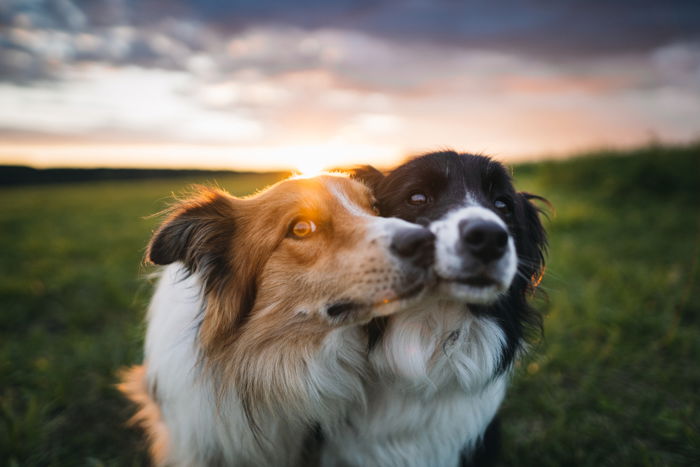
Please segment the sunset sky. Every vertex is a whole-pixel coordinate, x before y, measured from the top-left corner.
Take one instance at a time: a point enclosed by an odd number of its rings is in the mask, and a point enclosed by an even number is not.
[[[684,142],[700,139],[700,1],[625,0],[601,2],[582,0],[437,1],[257,0],[232,1],[194,0],[0,0],[0,163],[39,166],[128,166],[263,169],[370,162],[383,167],[420,151],[447,148],[491,154],[503,160],[568,154],[582,149],[639,145],[649,141]]]

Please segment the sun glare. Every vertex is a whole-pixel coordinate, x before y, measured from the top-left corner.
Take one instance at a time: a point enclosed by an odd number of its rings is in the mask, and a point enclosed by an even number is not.
[[[337,168],[348,167],[358,164],[358,154],[364,154],[386,157],[387,148],[367,146],[349,145],[337,143],[327,143],[321,144],[297,146],[291,146],[281,149],[280,154],[287,161],[295,168],[295,172],[300,176],[306,178],[315,176],[327,170],[332,170]]]
[[[300,177],[308,178],[316,176],[322,173],[326,168],[326,161],[313,156],[307,157],[301,157],[295,164],[296,171]]]
[[[336,145],[324,144],[310,144],[312,145],[291,146],[285,147],[282,151],[285,159],[292,164],[297,174],[302,177],[307,178],[319,175],[325,170],[332,169],[344,164],[343,163],[343,149]]]

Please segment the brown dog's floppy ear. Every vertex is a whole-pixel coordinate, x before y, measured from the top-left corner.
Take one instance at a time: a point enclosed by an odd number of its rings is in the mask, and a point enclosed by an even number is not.
[[[200,188],[197,196],[177,204],[171,210],[170,214],[153,235],[147,251],[147,259],[156,265],[166,265],[180,260],[192,272],[208,267],[215,258],[223,258],[231,243],[235,227],[234,199],[224,192],[207,188]]]
[[[360,181],[367,185],[371,190],[375,191],[380,182],[384,178],[384,174],[382,172],[370,165],[365,165],[354,168],[350,172],[350,177]]]
[[[224,364],[229,356],[228,351],[253,310],[257,294],[257,277],[269,253],[269,246],[259,237],[253,242],[246,242],[244,225],[250,225],[250,207],[244,206],[251,201],[235,198],[222,191],[208,188],[199,188],[197,195],[175,205],[167,218],[154,234],[147,252],[147,258],[155,264],[164,265],[179,261],[183,264],[189,273],[198,274],[205,300],[205,312],[200,315],[199,340],[207,360],[213,365]]]

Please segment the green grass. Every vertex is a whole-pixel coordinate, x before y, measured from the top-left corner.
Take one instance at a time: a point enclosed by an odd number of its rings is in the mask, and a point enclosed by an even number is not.
[[[599,153],[576,159],[516,166],[514,172],[518,187],[546,196],[556,208],[548,224],[551,245],[547,272],[538,303],[546,313],[544,337],[518,369],[503,410],[504,444],[502,465],[560,466],[693,465],[700,457],[700,153],[700,145],[679,148],[649,147],[630,154]],[[143,465],[145,458],[140,433],[124,426],[132,410],[114,389],[115,374],[120,367],[140,361],[143,332],[142,318],[151,287],[141,262],[144,247],[158,219],[145,217],[163,208],[171,192],[181,192],[192,180],[162,180],[0,189],[0,465]],[[218,184],[239,195],[273,182],[274,176],[258,175],[220,179]]]
[[[16,188],[0,190],[0,304],[0,465],[13,462],[23,465],[144,465],[145,459],[140,433],[124,427],[131,410],[114,388],[118,368],[141,360],[144,328],[142,322],[151,284],[144,278],[149,271],[142,264],[144,247],[158,219],[149,215],[164,209],[172,192],[182,192],[192,180],[160,180]],[[236,194],[245,194],[276,180],[275,175],[245,175],[230,179],[218,179],[220,185]]]
[[[583,465],[587,466],[652,465],[696,465],[700,457],[700,332],[700,146],[674,149],[651,147],[621,157],[613,153],[600,153],[583,158],[516,167],[515,174],[521,187],[547,196],[556,208],[549,225],[550,251],[547,274],[542,286],[549,298],[540,301],[546,313],[545,337],[519,371],[503,410],[505,434],[504,465]]]

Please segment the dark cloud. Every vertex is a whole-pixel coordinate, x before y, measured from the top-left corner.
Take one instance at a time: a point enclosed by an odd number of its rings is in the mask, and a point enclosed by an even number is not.
[[[437,43],[453,49],[479,49],[524,54],[541,59],[577,61],[582,58],[641,53],[676,42],[700,41],[700,2],[693,0],[658,1],[652,0],[593,2],[586,0],[510,0],[492,1],[426,0],[239,0],[8,0],[0,6],[0,61],[0,80],[22,82],[60,77],[63,66],[82,61],[100,62],[118,65],[132,64],[144,67],[188,70],[193,54],[207,55],[220,74],[247,67],[263,67],[270,73],[321,65],[315,58],[290,52],[287,61],[281,53],[261,64],[258,58],[233,57],[225,50],[230,40],[257,26],[356,31],[402,43]]]
[[[230,2],[214,0],[191,0],[185,3],[179,2],[179,10],[188,9],[192,15],[227,31],[234,31],[261,23],[286,24],[309,28],[332,27],[357,30],[400,40],[417,41],[435,41],[460,46],[487,48],[498,48],[535,54],[601,54],[638,52],[674,41],[700,38],[700,2],[693,0],[658,1],[652,0],[593,2],[586,0],[511,0],[491,1],[428,0],[398,1],[299,0],[292,2],[281,0],[261,0]]]
[[[0,8],[0,21],[6,24],[19,15],[29,16],[36,27],[64,27],[78,29],[89,23],[94,26],[108,26],[116,24],[146,24],[169,17],[196,19],[230,32],[261,24],[285,24],[307,28],[338,27],[406,40],[433,40],[469,46],[522,48],[532,52],[542,51],[597,52],[638,50],[671,41],[698,37],[700,29],[700,3],[695,0],[623,0],[600,2],[585,0],[501,0],[497,1],[463,0],[238,0],[231,1],[213,0],[16,0],[5,2]]]

